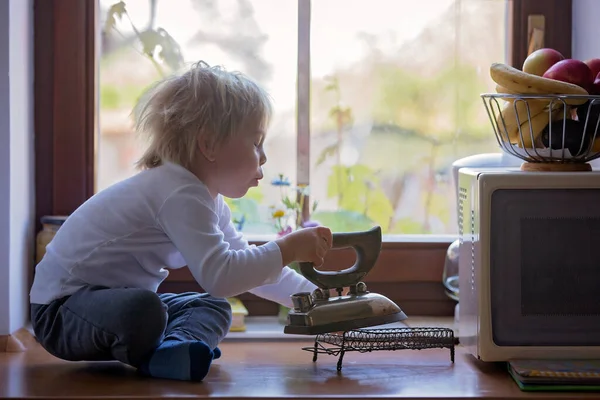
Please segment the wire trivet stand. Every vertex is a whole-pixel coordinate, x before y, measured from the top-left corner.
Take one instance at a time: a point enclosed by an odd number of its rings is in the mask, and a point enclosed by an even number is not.
[[[384,350],[392,351],[405,349],[418,350],[436,348],[450,348],[450,359],[454,363],[456,342],[453,330],[449,328],[423,327],[413,328],[364,329],[351,330],[341,333],[332,333],[320,334],[316,336],[314,346],[301,348],[304,350],[313,352],[313,362],[316,362],[319,353],[338,356],[337,371],[341,371],[343,358],[346,352],[357,351],[361,353]]]

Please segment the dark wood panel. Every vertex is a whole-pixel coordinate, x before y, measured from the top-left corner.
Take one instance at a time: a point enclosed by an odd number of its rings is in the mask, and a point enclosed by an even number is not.
[[[442,275],[445,256],[449,243],[395,242],[387,242],[382,244],[382,251],[376,265],[364,279],[370,290],[385,295],[401,306],[405,312],[415,315],[453,315],[454,309],[454,302],[445,296],[442,281]],[[202,290],[193,277],[188,268],[184,268],[171,271],[169,276],[159,289],[165,292],[195,291]],[[354,251],[350,249],[333,249],[327,257],[322,270],[340,270],[351,266],[355,259]],[[251,315],[275,315],[277,311],[277,306],[271,302],[257,297],[247,293],[241,296]],[[258,245],[264,242],[253,242]]]
[[[40,229],[39,218],[44,215],[53,213],[53,197],[54,177],[53,168],[54,158],[53,129],[54,113],[53,106],[54,84],[54,42],[51,37],[54,30],[54,2],[47,0],[35,0],[34,5],[34,86],[34,118],[35,140],[35,169],[36,211],[36,232]]]
[[[96,0],[35,0],[34,5],[34,97],[36,180],[36,218],[49,214],[69,214],[94,193],[94,161],[96,77],[96,59],[95,34]]]
[[[559,51],[567,58],[572,57],[572,0],[512,0],[509,42],[511,58],[510,64],[520,69],[527,55],[528,47],[528,19],[529,15],[533,15],[540,14],[545,16],[545,38],[544,36],[545,47],[553,48]]]
[[[372,292],[382,294],[400,306],[407,315],[422,315],[453,316],[455,303],[445,295],[441,280],[437,282],[376,282],[368,283],[368,289]],[[279,312],[277,304],[248,293],[238,296],[245,305],[251,315],[275,315]],[[166,280],[159,288],[160,293],[172,292],[177,293],[190,291],[203,292],[202,288],[194,281],[178,281]]]
[[[450,242],[383,242],[381,253],[375,266],[367,276],[365,282],[407,282],[416,281],[441,282],[442,273],[446,252]],[[322,270],[341,270],[349,267],[355,262],[355,252],[350,249],[332,249],[326,257]],[[172,270],[168,280],[173,281],[194,281],[193,277],[187,267],[176,270]],[[265,242],[252,242],[253,244],[260,245]]]

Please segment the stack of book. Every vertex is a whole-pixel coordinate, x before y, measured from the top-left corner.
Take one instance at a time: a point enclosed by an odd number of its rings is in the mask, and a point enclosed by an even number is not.
[[[600,391],[600,360],[514,360],[507,363],[509,373],[522,391]]]

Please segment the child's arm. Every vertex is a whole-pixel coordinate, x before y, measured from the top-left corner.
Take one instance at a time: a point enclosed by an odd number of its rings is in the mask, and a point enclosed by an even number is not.
[[[312,292],[318,287],[309,281],[302,275],[288,267],[284,267],[278,281],[272,284],[264,285],[248,291],[251,293],[260,297],[283,305],[287,307],[293,307],[290,295],[301,292]]]
[[[242,249],[232,249],[224,239],[224,235],[220,228],[217,202],[211,198],[207,190],[202,185],[188,185],[177,190],[166,200],[159,210],[156,221],[158,227],[162,229],[181,253],[196,281],[209,293],[217,297],[225,297],[234,296],[263,285],[272,284],[279,280],[283,266],[293,261],[311,261],[322,260],[331,242],[331,232],[325,228],[318,231],[314,227],[302,232],[295,232],[276,242],[272,241],[260,246],[252,246]]]
[[[302,292],[311,292],[317,287],[312,282],[308,281],[305,277],[288,267],[284,267],[277,281],[271,284],[266,284],[250,290],[248,292],[260,297],[292,308],[292,304],[290,296],[295,293]],[[250,246],[244,237],[242,233],[237,230],[231,220],[231,212],[227,204],[221,200],[221,229],[225,237],[225,241],[229,242],[232,249],[243,249]]]

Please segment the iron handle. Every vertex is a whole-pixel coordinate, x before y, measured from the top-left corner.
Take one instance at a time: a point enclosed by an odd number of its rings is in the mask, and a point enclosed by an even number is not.
[[[310,281],[319,287],[325,289],[333,289],[350,286],[357,283],[373,268],[380,254],[382,238],[381,227],[377,226],[367,231],[340,233],[333,233],[332,238],[332,248],[345,248],[350,247],[354,249],[356,253],[356,261],[352,266],[346,269],[338,271],[319,271],[314,268],[314,264],[309,262],[300,262],[300,272]]]

